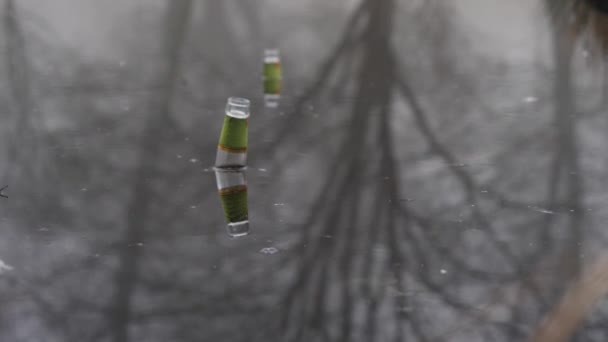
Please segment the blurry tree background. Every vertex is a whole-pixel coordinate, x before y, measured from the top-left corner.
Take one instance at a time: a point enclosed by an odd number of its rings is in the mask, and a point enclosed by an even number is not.
[[[531,336],[570,285],[603,252],[608,237],[604,225],[608,169],[605,71],[590,37],[573,38],[563,17],[569,13],[547,1],[429,0],[272,0],[86,1],[0,0],[0,187],[8,183],[7,199],[0,198],[0,260],[11,267],[0,268],[0,340],[17,342],[160,341],[522,341]],[[251,97],[249,194],[252,235],[237,239],[227,238],[212,168],[226,97]],[[261,73],[263,48],[281,49],[285,80],[280,108],[263,107]],[[600,301],[577,331],[577,341],[605,341],[608,306]],[[273,246],[277,254],[259,252]]]

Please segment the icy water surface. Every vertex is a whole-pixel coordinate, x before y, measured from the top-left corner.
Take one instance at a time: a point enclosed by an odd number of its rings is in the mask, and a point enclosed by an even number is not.
[[[601,70],[582,46],[575,46],[568,63],[553,55],[551,35],[542,7],[493,1],[420,1],[374,0],[352,1],[143,1],[103,2],[66,0],[54,2],[5,0],[0,10],[0,140],[0,187],[8,185],[0,199],[0,342],[131,341],[526,341],[538,332],[544,319],[559,317],[559,307],[580,317],[569,321],[580,341],[606,341],[606,312],[603,253],[606,245],[608,138]],[[225,214],[213,167],[227,97],[250,98],[248,168],[238,182],[247,200],[248,236],[229,237],[226,217],[243,213]],[[264,49],[279,49],[283,76],[280,84],[263,83]],[[600,278],[590,288],[576,280]]]

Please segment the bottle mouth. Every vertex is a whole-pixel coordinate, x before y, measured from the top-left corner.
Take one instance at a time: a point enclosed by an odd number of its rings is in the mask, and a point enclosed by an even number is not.
[[[279,63],[280,63],[280,54],[278,49],[268,49],[264,50],[264,63],[272,64]]]
[[[230,97],[228,100],[228,104],[237,107],[248,107],[250,106],[250,102],[249,100],[245,98],[235,97]]]
[[[226,110],[226,114],[232,117],[244,119],[249,117],[250,113],[249,106],[250,108],[250,100],[245,98],[235,97],[230,97],[227,102]]]
[[[250,232],[250,228],[248,219],[245,221],[238,222],[232,223],[228,223],[227,227],[227,231],[229,236],[235,238],[247,236]]]

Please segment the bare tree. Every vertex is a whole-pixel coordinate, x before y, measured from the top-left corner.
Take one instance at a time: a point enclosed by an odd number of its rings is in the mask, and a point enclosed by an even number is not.
[[[181,44],[187,31],[192,1],[179,1],[168,4],[167,19],[166,23],[167,27],[163,40],[163,52],[168,66],[161,77],[167,89],[159,94],[157,111],[148,120],[143,136],[141,144],[139,165],[135,171],[134,178],[133,196],[127,210],[127,227],[121,249],[119,265],[116,275],[116,290],[112,305],[109,311],[110,327],[115,342],[129,342],[129,328],[132,313],[131,304],[133,294],[136,290],[138,275],[138,267],[142,249],[138,248],[145,240],[150,205],[149,200],[154,197],[149,184],[155,178],[155,158],[161,146],[161,138],[164,134],[164,130],[169,126],[174,88],[179,70],[179,56],[181,49]]]

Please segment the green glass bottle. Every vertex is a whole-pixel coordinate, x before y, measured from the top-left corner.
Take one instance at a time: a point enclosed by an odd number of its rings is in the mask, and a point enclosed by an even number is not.
[[[249,231],[248,202],[248,195],[246,179],[244,170],[216,169],[215,173],[216,177],[218,191],[227,223],[228,234],[232,237],[238,237],[247,235]]]
[[[219,141],[215,164],[216,168],[242,168],[246,167],[247,161],[248,133],[248,124],[250,101],[243,98],[230,97],[227,102],[225,117]]]
[[[275,49],[267,49],[264,53],[263,82],[265,103],[267,107],[274,108],[278,106],[281,94],[282,80],[282,69],[279,51]]]

